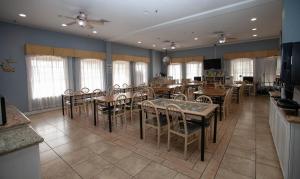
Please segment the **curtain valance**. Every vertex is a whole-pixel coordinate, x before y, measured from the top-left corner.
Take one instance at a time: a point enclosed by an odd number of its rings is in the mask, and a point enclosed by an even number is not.
[[[202,56],[190,56],[186,57],[175,57],[171,59],[171,63],[186,63],[196,61],[203,61],[204,59],[204,57]]]
[[[136,56],[121,54],[113,54],[112,56],[112,60],[115,61],[126,61],[139,62],[150,63],[150,59],[147,57],[140,56]]]
[[[102,52],[89,51],[76,49],[66,48],[60,48],[47,46],[32,44],[25,44],[25,54],[30,55],[49,55],[65,57],[69,57],[88,58],[99,59],[103,60],[106,58],[106,54]]]
[[[280,55],[280,53],[278,49],[275,49],[271,50],[255,51],[243,52],[239,52],[225,53],[224,55],[224,59],[226,60],[230,60],[240,58],[262,58],[267,57],[276,56]]]

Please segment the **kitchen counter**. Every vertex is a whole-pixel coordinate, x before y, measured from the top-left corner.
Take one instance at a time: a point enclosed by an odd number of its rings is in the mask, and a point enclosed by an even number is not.
[[[272,98],[270,100],[273,105],[277,107],[279,112],[282,113],[282,114],[287,121],[287,122],[292,123],[296,123],[300,124],[300,118],[299,113],[297,116],[293,114],[294,112],[294,110],[288,110],[281,108],[277,106],[277,102]]]

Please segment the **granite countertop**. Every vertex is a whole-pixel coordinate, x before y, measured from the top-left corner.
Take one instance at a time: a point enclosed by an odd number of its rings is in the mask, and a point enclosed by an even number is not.
[[[30,120],[21,112],[14,106],[10,105],[9,104],[6,108],[7,122],[4,126],[0,126],[0,133],[3,130],[12,128],[27,124],[31,123],[30,122]]]
[[[274,103],[274,104],[285,117],[286,120],[291,123],[296,123],[300,124],[300,118],[299,113],[297,116],[292,114],[294,112],[290,110],[286,110],[277,106],[277,102],[272,98],[271,97],[271,102]]]
[[[21,112],[15,107],[9,104],[6,108],[7,121],[6,125],[2,126],[0,126],[0,155],[4,155],[4,154],[16,151],[33,145],[43,142],[44,139],[40,136],[29,126],[30,120]]]

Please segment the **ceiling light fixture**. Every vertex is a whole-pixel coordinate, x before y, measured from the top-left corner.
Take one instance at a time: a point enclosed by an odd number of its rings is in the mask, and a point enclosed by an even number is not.
[[[63,24],[65,23],[61,24],[62,27],[66,27],[67,25],[68,24]]]
[[[93,34],[97,34],[97,31],[95,30],[91,32],[95,33]]]
[[[171,49],[176,49],[176,47],[175,46],[171,46]]]
[[[198,37],[195,37],[194,40],[198,40]]]
[[[251,36],[256,37],[257,37],[257,34],[254,34]]]
[[[19,17],[26,18],[27,16],[28,15],[21,13],[17,15],[21,16]]]
[[[225,43],[226,42],[226,38],[225,38],[224,34],[221,34],[219,40],[217,41],[221,44]]]
[[[154,44],[151,46],[156,47],[156,45]]]
[[[139,41],[136,43],[140,44],[143,42]]]
[[[256,31],[257,29],[258,28],[253,28],[252,31]]]
[[[256,21],[258,19],[254,17],[250,19],[252,20],[250,21]]]
[[[84,20],[78,20],[78,22],[77,22],[79,26],[84,27],[86,26],[86,21]]]
[[[161,49],[166,50],[165,46],[164,48]]]

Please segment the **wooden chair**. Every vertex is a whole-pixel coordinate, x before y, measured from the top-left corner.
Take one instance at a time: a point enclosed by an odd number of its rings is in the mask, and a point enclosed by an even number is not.
[[[125,92],[132,92],[132,87],[129,85],[125,83],[122,85],[122,88],[126,89],[125,90]]]
[[[132,97],[130,104],[130,114],[131,118],[129,119],[133,120],[133,113],[135,112],[139,112],[140,110],[138,103],[143,101],[143,98],[142,93],[138,92],[135,92]]]
[[[185,115],[180,107],[174,104],[171,104],[166,107],[166,111],[168,124],[168,151],[170,151],[170,146],[171,134],[173,134],[184,138],[184,159],[187,160],[187,149],[188,145],[199,140],[197,139],[199,136],[199,132],[201,129],[201,125],[195,124],[196,123],[187,122],[186,119]],[[198,137],[196,137],[194,136],[198,136]]]
[[[183,94],[178,94],[173,96],[175,97],[172,99],[177,100],[181,100],[186,101],[187,100],[187,96],[186,96]]]
[[[127,121],[126,116],[128,100],[126,96],[122,94],[118,96],[114,104],[113,113],[113,118],[116,126],[117,128],[117,123],[118,119],[120,119],[122,123],[123,124],[127,125]]]
[[[160,139],[162,134],[163,129],[166,129],[167,125],[167,120],[165,116],[159,114],[157,109],[153,103],[151,101],[147,100],[148,101],[143,101],[141,106],[143,123],[144,128],[143,129],[143,139],[145,142],[146,136],[146,131],[147,127],[155,129],[157,132],[157,146],[159,149],[160,143]]]
[[[148,90],[147,99],[150,100],[156,99],[156,95],[154,89],[151,87],[147,87]]]
[[[187,99],[191,101],[194,99],[194,92],[196,91],[195,88],[191,87],[190,86],[187,90]]]
[[[81,115],[82,107],[86,113],[87,112],[86,101],[84,96],[81,91],[79,92],[74,92],[74,95],[72,99],[73,99],[73,105],[75,110],[79,112],[80,116]]]
[[[69,116],[70,111],[70,107],[71,103],[70,100],[70,96],[74,94],[74,90],[70,89],[68,89],[64,91],[64,96],[65,94],[64,99],[64,109]]]
[[[222,107],[223,109],[222,108],[223,114],[222,112],[223,116],[223,117],[225,120],[229,112],[231,102],[232,88],[228,89],[230,90],[227,90],[223,103]]]
[[[80,92],[85,94],[88,93],[89,93],[90,89],[86,87],[84,87],[80,89]]]
[[[213,104],[213,103],[212,99],[208,96],[204,95],[200,95],[202,96],[197,97],[195,101],[198,102],[202,103],[206,103]]]

